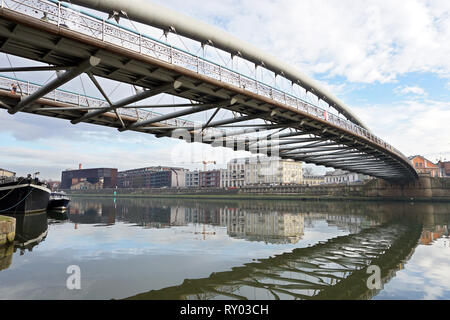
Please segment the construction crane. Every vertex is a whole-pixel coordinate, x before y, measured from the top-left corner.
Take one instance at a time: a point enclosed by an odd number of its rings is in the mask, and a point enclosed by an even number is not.
[[[203,164],[203,168],[204,170],[202,171],[206,171],[206,168],[207,164],[217,164],[216,161],[208,161],[202,160],[204,161],[200,161],[190,162],[193,163],[201,163]]]
[[[203,224],[203,231],[201,232],[194,232],[194,234],[199,234],[203,235],[203,240],[206,240],[206,236],[209,235],[216,235],[216,232],[207,232],[205,226],[205,224]]]
[[[216,161],[203,161],[200,163],[203,163],[204,167],[204,171],[206,171],[206,168],[207,164],[216,164]]]
[[[197,234],[203,235],[203,240],[206,240],[206,236],[209,235],[216,235],[216,233],[215,231],[211,232],[207,232],[206,230],[207,220],[206,214],[207,216],[207,212],[203,211],[203,215],[202,213],[203,219],[203,231],[199,232],[195,231],[194,234],[199,235]],[[198,224],[201,221],[197,221]]]

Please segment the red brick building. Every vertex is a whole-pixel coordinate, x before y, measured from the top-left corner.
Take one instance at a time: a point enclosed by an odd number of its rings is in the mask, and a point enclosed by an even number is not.
[[[199,174],[199,186],[202,188],[220,188],[220,180],[221,174],[220,170],[214,170],[212,171],[201,171]]]
[[[412,162],[414,167],[419,174],[429,174],[433,177],[440,177],[440,169],[438,165],[434,163],[422,156],[418,155],[410,157],[409,158]]]
[[[450,161],[443,161],[445,162],[440,161],[439,160],[438,165],[440,169],[440,172],[442,177],[450,177]]]
[[[79,170],[67,170],[62,172],[62,175],[60,189],[71,189],[72,185],[75,185],[81,182],[87,181],[91,184],[101,184],[102,188],[115,188],[117,185],[117,174],[118,170],[115,168],[103,168],[85,169],[81,169],[81,164]]]

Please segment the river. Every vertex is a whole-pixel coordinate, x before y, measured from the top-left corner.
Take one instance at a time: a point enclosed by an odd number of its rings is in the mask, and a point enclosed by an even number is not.
[[[450,203],[321,202],[301,201],[256,201],[164,199],[90,198],[75,197],[66,213],[43,213],[17,216],[16,240],[14,245],[0,247],[0,299],[292,299],[450,299],[450,241],[449,237]]]

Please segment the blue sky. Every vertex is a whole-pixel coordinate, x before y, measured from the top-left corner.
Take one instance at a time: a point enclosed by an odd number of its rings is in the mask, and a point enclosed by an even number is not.
[[[322,0],[296,1],[292,0],[262,1],[249,0],[244,2],[228,0],[203,2],[191,0],[159,0],[155,2],[223,29],[235,36],[256,46],[289,63],[319,82],[347,104],[369,127],[377,135],[393,145],[406,155],[421,154],[434,161],[440,158],[450,160],[450,55],[450,2],[443,0],[428,1],[410,0],[407,7],[403,1],[342,1]],[[199,164],[174,162],[174,155],[181,150],[195,152],[197,160],[214,158],[223,166],[226,160],[236,156],[232,151],[195,145],[189,146],[183,142],[166,138],[160,139],[137,133],[119,133],[115,130],[83,124],[74,126],[65,121],[22,114],[12,116],[2,110],[0,114],[0,145],[5,151],[0,162],[0,166],[23,174],[40,171],[45,178],[59,179],[61,170],[77,167],[80,162],[85,167],[116,167],[121,170],[150,165],[173,164],[190,168],[202,168]],[[120,88],[114,93],[119,96],[129,93],[129,88]],[[141,30],[159,37],[158,32],[138,25]],[[27,79],[47,79],[41,76],[20,74]],[[79,78],[77,83],[69,84],[70,89],[81,89]],[[3,66],[10,65],[2,53],[0,60]],[[86,87],[88,94],[98,95],[93,88]],[[10,57],[15,64],[21,59]],[[112,90],[114,84],[104,84]]]

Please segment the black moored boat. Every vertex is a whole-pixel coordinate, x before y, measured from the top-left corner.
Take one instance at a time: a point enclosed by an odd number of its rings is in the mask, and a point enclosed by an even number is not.
[[[47,209],[50,210],[56,210],[61,211],[66,210],[70,200],[66,193],[61,191],[62,192],[52,192],[50,196]]]
[[[51,191],[47,188],[45,184],[41,183],[37,178],[33,179],[29,174],[27,178],[23,178],[23,177],[0,181],[0,214],[19,214],[46,211]]]

